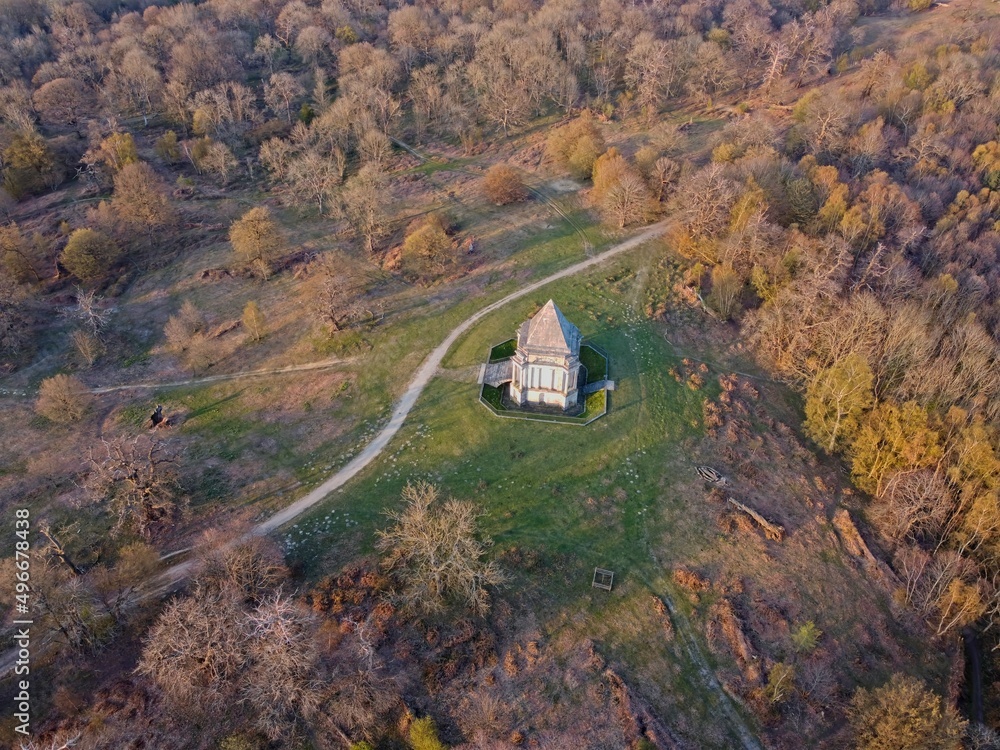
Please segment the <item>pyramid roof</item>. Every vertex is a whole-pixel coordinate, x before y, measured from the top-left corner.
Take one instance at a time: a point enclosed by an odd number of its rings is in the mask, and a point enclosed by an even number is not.
[[[568,354],[572,354],[578,351],[580,339],[580,333],[577,327],[568,321],[551,299],[524,325],[528,328],[519,344],[528,349],[541,349]]]

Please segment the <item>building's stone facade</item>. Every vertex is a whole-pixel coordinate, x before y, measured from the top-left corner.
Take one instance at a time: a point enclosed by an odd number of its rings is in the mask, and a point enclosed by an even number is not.
[[[521,325],[518,332],[516,353],[512,359],[512,380],[510,386],[510,398],[519,405],[532,404],[541,404],[560,407],[565,410],[576,406],[578,402],[578,381],[580,366],[579,357],[581,338],[578,328],[567,320],[550,299],[537,314]]]

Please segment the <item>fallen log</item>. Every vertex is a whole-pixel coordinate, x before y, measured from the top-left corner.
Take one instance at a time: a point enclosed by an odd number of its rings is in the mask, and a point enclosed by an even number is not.
[[[750,516],[764,531],[766,537],[774,541],[782,542],[785,531],[783,526],[772,523],[766,519],[759,513],[753,509],[730,496],[726,501],[737,509]]]

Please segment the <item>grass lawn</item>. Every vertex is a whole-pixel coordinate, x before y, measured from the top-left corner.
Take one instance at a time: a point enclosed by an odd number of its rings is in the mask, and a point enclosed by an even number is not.
[[[485,304],[484,297],[446,288],[433,295],[423,289],[404,290],[394,302],[396,309],[380,326],[350,329],[328,339],[312,334],[314,354],[304,353],[304,359],[331,356],[356,357],[356,361],[327,372],[198,385],[122,397],[114,420],[124,428],[139,429],[157,403],[165,403],[168,412],[183,412],[186,418],[174,434],[187,443],[184,452],[189,465],[213,464],[213,470],[191,476],[188,488],[196,515],[218,508],[248,506],[265,515],[279,509],[297,494],[322,481],[359,451],[379,428],[415,368],[454,325]],[[565,222],[555,223],[534,235],[512,240],[513,250],[499,271],[487,273],[481,281],[486,300],[500,296],[536,277],[584,257],[578,234]],[[594,232],[606,244],[613,239]],[[482,344],[477,357],[481,363]]]
[[[606,357],[592,347],[585,344],[581,346],[580,355],[580,360],[587,371],[587,383],[598,382],[607,378],[608,374],[608,361]]]
[[[488,384],[484,384],[482,390],[482,398],[486,403],[497,411],[507,411],[503,403],[502,390],[494,386]]]
[[[623,302],[590,294],[587,277],[559,282],[538,292],[539,298],[551,295],[590,339],[609,352],[616,365],[617,388],[611,415],[585,430],[567,430],[562,426],[497,420],[478,404],[478,384],[439,378],[432,382],[386,453],[355,481],[290,530],[293,541],[292,557],[305,564],[310,574],[319,575],[347,559],[336,552],[338,532],[323,532],[329,512],[348,513],[361,527],[359,533],[368,534],[383,523],[381,513],[398,502],[399,492],[409,478],[430,478],[456,497],[476,497],[490,512],[488,523],[499,544],[520,544],[543,538],[548,539],[539,549],[592,557],[604,555],[637,564],[649,558],[628,539],[610,534],[576,504],[603,496],[625,494],[622,517],[613,525],[627,535],[635,520],[628,517],[649,505],[649,495],[660,494],[664,462],[684,441],[699,436],[703,393],[693,392],[666,375],[674,357],[652,329]],[[452,352],[446,364],[451,368],[467,367],[480,361],[483,341],[497,340],[496,331],[511,330],[531,313],[538,300],[528,299],[513,303],[480,323]],[[589,588],[590,577],[583,577],[580,591]],[[547,538],[556,527],[567,533]],[[371,549],[371,536],[363,542],[363,549]]]
[[[503,403],[503,394],[501,389],[484,384],[481,393],[481,400],[501,417],[506,418],[540,422],[585,425],[606,413],[608,395],[603,389],[587,395],[584,404],[584,408],[582,412],[576,415],[542,412],[534,412],[522,410],[518,408],[510,409]]]
[[[632,264],[645,261],[648,249],[615,263],[613,282],[606,282],[607,267],[586,277],[558,282],[489,316],[453,349],[446,366],[460,369],[480,362],[484,342],[501,340],[551,295],[587,338],[606,351],[615,365],[614,409],[586,428],[496,418],[478,403],[479,385],[439,378],[431,383],[387,451],[358,478],[279,535],[291,562],[309,578],[318,578],[373,548],[375,530],[385,525],[385,509],[398,507],[400,491],[409,479],[426,479],[439,485],[445,494],[474,500],[485,510],[484,530],[495,539],[498,555],[525,554],[539,562],[529,569],[510,565],[513,595],[553,632],[568,627],[601,634],[606,653],[636,668],[651,658],[663,660],[647,676],[663,683],[652,690],[669,710],[683,712],[693,725],[712,720],[712,701],[699,691],[697,669],[678,645],[651,645],[647,628],[656,626],[631,609],[648,610],[649,595],[670,586],[663,567],[709,545],[715,531],[690,525],[682,494],[672,488],[691,471],[684,461],[685,446],[701,438],[701,404],[709,389],[695,393],[666,374],[675,359],[668,347],[622,292],[636,291]],[[615,570],[615,590],[607,593],[590,588],[594,566]],[[710,742],[704,747],[726,747],[731,739],[724,731],[717,744]]]
[[[513,356],[516,350],[516,339],[512,338],[492,348],[490,353],[489,360],[490,363],[500,362]]]

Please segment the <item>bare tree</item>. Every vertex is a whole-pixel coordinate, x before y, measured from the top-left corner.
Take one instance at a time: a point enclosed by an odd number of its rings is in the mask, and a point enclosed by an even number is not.
[[[133,233],[146,236],[146,247],[152,247],[156,238],[162,236],[162,232],[173,225],[176,215],[168,197],[165,184],[146,162],[132,162],[124,165],[116,174],[114,180],[115,189],[111,204],[112,208],[121,220]]]
[[[386,169],[392,154],[392,145],[387,135],[377,128],[369,128],[362,133],[358,141],[358,151],[364,164],[369,164],[381,171]]]
[[[374,254],[377,242],[388,232],[389,217],[387,211],[386,178],[381,172],[370,165],[366,165],[353,177],[348,180],[340,194],[343,212],[349,222],[364,239],[366,248],[369,254]]]
[[[122,627],[141,598],[141,588],[160,566],[160,556],[154,547],[143,543],[136,543],[125,546],[118,553],[118,558],[113,566],[100,565],[90,571],[89,575],[95,594],[118,627]]]
[[[921,748],[937,748],[941,750],[960,750],[966,723],[950,703],[931,691],[918,678],[896,673],[886,684],[872,690],[860,687],[852,698],[848,711],[858,750],[917,750]]]
[[[56,559],[70,569],[74,576],[81,576],[85,572],[79,568],[70,556],[68,551],[63,543],[53,530],[47,520],[44,519],[39,522],[38,527],[39,532],[45,540],[45,544],[41,549],[42,554],[46,554]]]
[[[72,332],[70,337],[73,344],[83,363],[86,367],[91,367],[100,357],[105,351],[105,347],[101,341],[87,330],[83,329],[77,329]]]
[[[327,252],[310,265],[310,271],[314,281],[308,294],[309,304],[320,323],[332,332],[339,331],[357,317],[361,311],[358,301],[361,283],[356,273],[352,271],[350,261],[338,253]]]
[[[79,322],[88,333],[99,338],[107,326],[114,311],[113,308],[106,307],[104,298],[98,295],[95,290],[85,290],[80,287],[76,287],[76,303],[67,315]]]
[[[650,120],[656,114],[669,94],[671,81],[671,51],[667,42],[655,38],[651,32],[642,32],[637,36],[632,48],[627,57],[625,69],[625,83],[636,96],[636,103]]]
[[[163,81],[154,61],[140,48],[134,47],[126,51],[120,62],[115,65],[103,83],[103,95],[113,103],[119,113],[125,115],[141,114],[145,117],[152,113],[161,100],[163,88]]]
[[[236,686],[245,673],[250,661],[249,646],[245,626],[245,613],[238,599],[225,589],[197,589],[193,596],[178,599],[169,604],[148,632],[145,645],[137,671],[151,678],[176,706],[191,710],[222,713],[234,695]]]
[[[124,436],[117,436],[109,440],[102,437],[99,445],[91,449],[89,459],[89,472],[86,483],[95,499],[106,502],[115,521],[114,530],[117,534],[126,529],[132,530],[147,540],[162,532],[176,521],[186,503],[186,498],[180,494],[175,459],[162,441],[153,437],[140,435],[130,439]]]
[[[654,163],[651,176],[654,190],[656,194],[656,200],[663,202],[669,195],[680,174],[680,165],[675,161],[668,157],[660,157]]]
[[[16,201],[4,186],[0,186],[0,215],[7,221],[11,221],[13,209],[16,205]]]
[[[233,706],[246,710],[254,726],[275,741],[288,735],[299,718],[314,715],[320,703],[323,688],[316,676],[317,656],[313,617],[299,605],[277,591],[250,609],[228,588],[198,588],[193,596],[170,603],[149,632],[137,671],[150,677],[177,707],[203,715],[220,716]]]
[[[860,428],[861,417],[874,401],[872,390],[873,377],[870,367],[862,356],[852,353],[836,362],[830,367],[819,372],[809,385],[806,406],[806,432],[830,452],[845,441],[851,442]]]
[[[712,268],[711,279],[712,285],[708,300],[709,304],[721,315],[724,320],[730,320],[734,315],[738,307],[744,281],[730,264],[718,264]]]
[[[25,283],[31,281],[40,281],[41,279],[33,261],[32,244],[22,232],[16,223],[11,223],[0,228],[0,261],[8,274],[19,283]]]
[[[322,694],[322,683],[317,677],[315,667],[318,656],[314,634],[314,620],[308,610],[279,591],[269,596],[250,613],[246,623],[248,632],[250,667],[245,673],[241,693],[254,717],[255,725],[273,740],[283,737],[299,716],[308,718],[318,711]]]
[[[891,540],[914,542],[938,539],[955,505],[952,491],[945,479],[939,473],[929,469],[897,472],[887,480],[885,490],[879,501],[872,504],[869,514],[882,533]]]
[[[81,420],[88,410],[93,400],[89,390],[78,378],[64,374],[58,374],[41,382],[38,399],[35,404],[35,409],[38,413],[55,422],[69,423]]]
[[[268,106],[277,116],[285,118],[287,122],[291,122],[291,112],[294,102],[305,93],[303,87],[290,73],[282,72],[273,74],[264,88],[264,97]]]
[[[295,152],[293,146],[286,140],[279,138],[270,138],[261,145],[259,153],[259,160],[276,180],[284,180],[287,174],[289,165]]]
[[[402,104],[395,91],[401,77],[401,71],[398,62],[388,51],[374,46],[366,42],[345,46],[338,54],[340,73],[339,84],[346,97],[384,132],[388,132],[391,125],[399,115]]]
[[[229,233],[229,239],[235,252],[255,273],[265,280],[269,277],[273,259],[284,249],[285,241],[278,225],[267,207],[259,206],[249,211],[231,225]]]
[[[259,305],[254,301],[249,301],[244,308],[242,319],[243,325],[249,334],[258,343],[263,336],[266,323],[265,317],[261,311]]]
[[[721,164],[712,164],[683,180],[677,191],[680,213],[686,232],[694,247],[704,246],[706,242],[715,239],[726,227],[731,209],[737,198],[738,188],[727,176]],[[711,253],[701,252],[701,259],[714,262],[716,257],[708,257]]]
[[[280,549],[267,537],[251,536],[241,541],[213,535],[202,544],[208,550],[204,555],[201,569],[197,575],[198,584],[209,589],[227,589],[239,596],[244,602],[257,604],[278,588],[281,583],[288,575],[288,570],[284,563]]]
[[[649,216],[651,208],[651,197],[650,192],[644,180],[634,171],[630,170],[620,175],[616,181],[605,192],[602,203],[602,207],[606,213],[616,224],[620,228],[643,221]]]
[[[404,509],[387,513],[394,525],[378,533],[377,547],[385,553],[384,566],[398,572],[401,579],[401,595],[404,603],[415,611],[430,612],[440,611],[450,599],[457,599],[479,615],[489,609],[489,598],[486,587],[503,584],[505,576],[495,562],[487,562],[483,559],[491,544],[489,538],[477,538],[477,519],[482,515],[471,503],[452,499],[439,503],[437,488],[422,481],[407,484],[403,491]]]
[[[31,319],[27,303],[28,296],[26,292],[5,276],[0,276],[0,351],[14,353],[22,349],[30,339],[30,323]]]
[[[100,606],[83,577],[73,575],[63,566],[57,566],[48,558],[42,557],[33,561],[31,572],[32,594],[40,615],[41,624],[50,630],[57,640],[74,651],[83,652],[99,646],[103,638],[107,635],[106,616],[101,613]]]
[[[199,168],[217,176],[223,184],[227,183],[231,174],[240,166],[231,150],[224,143],[213,141],[208,143],[204,153],[198,161]]]
[[[190,300],[186,300],[182,305],[178,313],[169,317],[164,329],[164,333],[170,350],[177,354],[184,352],[189,346],[194,336],[205,329],[205,320],[201,313]]]
[[[328,199],[334,195],[334,189],[342,183],[345,165],[345,158],[342,151],[337,150],[329,157],[322,155],[312,148],[299,156],[289,159],[283,168],[276,164],[282,171],[291,189],[292,196],[303,202],[315,202],[320,214],[324,213]],[[278,159],[276,149],[271,148],[266,156],[271,159]]]
[[[83,81],[71,78],[58,78],[42,85],[33,95],[33,102],[45,121],[52,125],[59,126],[68,125],[78,129],[82,120],[94,114],[96,107],[96,103],[90,87]]]

